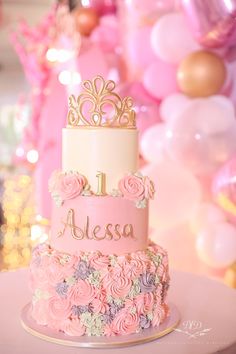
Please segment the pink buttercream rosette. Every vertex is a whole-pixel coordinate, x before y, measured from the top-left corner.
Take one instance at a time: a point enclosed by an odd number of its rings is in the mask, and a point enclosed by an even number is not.
[[[153,199],[155,191],[154,184],[149,178],[150,177],[143,176],[139,173],[135,173],[137,174],[130,174],[123,177],[119,182],[119,190],[125,198],[134,201],[137,207],[142,208],[146,207],[147,200],[149,199]]]
[[[86,178],[82,175],[76,172],[64,173],[60,171],[54,171],[49,181],[49,190],[53,198],[58,206],[59,206],[66,200],[72,199],[82,194],[86,189],[88,192],[89,188]]]

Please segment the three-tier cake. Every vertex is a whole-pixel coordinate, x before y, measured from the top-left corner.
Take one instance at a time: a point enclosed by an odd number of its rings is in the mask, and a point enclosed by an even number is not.
[[[135,333],[162,323],[168,314],[166,298],[169,281],[167,252],[148,240],[148,201],[154,197],[154,186],[150,179],[138,172],[138,133],[135,123],[135,115],[130,97],[122,99],[114,92],[115,85],[113,81],[106,81],[98,75],[94,80],[83,82],[84,92],[76,99],[72,95],[69,102],[69,110],[67,126],[63,131],[62,158],[62,171],[55,171],[49,182],[49,188],[54,202],[49,243],[41,244],[34,249],[30,269],[30,284],[32,295],[31,315],[36,322],[51,329],[64,332],[67,336],[109,336]]]

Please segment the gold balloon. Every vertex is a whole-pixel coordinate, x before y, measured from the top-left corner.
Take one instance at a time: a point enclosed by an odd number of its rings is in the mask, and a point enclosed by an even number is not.
[[[185,94],[191,97],[206,97],[218,93],[222,87],[225,81],[226,75],[226,69],[223,60],[217,55],[207,51],[196,51],[185,58],[180,64],[177,73],[177,79],[180,90]]]
[[[75,21],[76,27],[78,31],[81,35],[88,36],[90,35],[93,30],[99,23],[99,17],[95,10],[91,8],[86,8],[80,7],[74,11]]]
[[[229,287],[236,288],[236,263],[235,263],[229,267],[226,271],[224,276],[224,280],[225,284],[229,286]]]

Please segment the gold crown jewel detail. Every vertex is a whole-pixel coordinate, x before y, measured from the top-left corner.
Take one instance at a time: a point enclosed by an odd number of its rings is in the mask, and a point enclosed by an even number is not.
[[[85,91],[76,99],[74,95],[70,96],[69,99],[68,126],[89,126],[117,128],[136,128],[135,113],[133,106],[133,101],[131,97],[126,97],[123,99],[117,94],[113,92],[115,88],[115,83],[111,80],[105,81],[100,75],[91,80],[86,80],[81,84]]]

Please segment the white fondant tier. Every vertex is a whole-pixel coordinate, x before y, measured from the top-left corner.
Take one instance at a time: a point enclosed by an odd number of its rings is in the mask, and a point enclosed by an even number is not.
[[[63,134],[62,157],[62,167],[64,171],[77,171],[88,179],[90,185],[92,190],[96,191],[97,189],[98,180],[96,176],[98,171],[106,174],[106,191],[109,192],[117,188],[118,182],[126,173],[131,173],[137,171],[138,167],[138,131],[134,129],[96,128],[81,127],[73,128],[63,128]]]

